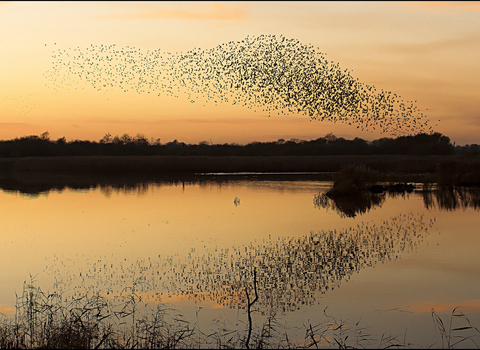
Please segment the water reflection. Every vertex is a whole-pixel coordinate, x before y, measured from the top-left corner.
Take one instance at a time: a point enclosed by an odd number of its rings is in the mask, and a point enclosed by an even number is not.
[[[416,246],[427,236],[434,221],[425,222],[422,215],[408,213],[377,223],[362,223],[348,229],[311,232],[303,237],[283,237],[276,239],[266,239],[261,242],[252,242],[248,245],[219,248],[192,249],[186,257],[172,256],[143,258],[132,262],[114,255],[99,257],[94,259],[54,257],[45,271],[74,293],[72,297],[79,297],[88,292],[99,291],[107,295],[117,296],[127,289],[135,288],[136,292],[164,302],[169,300],[188,299],[196,302],[200,300],[211,300],[223,306],[242,309],[246,307],[246,290],[253,290],[253,272],[256,268],[259,297],[258,305],[264,312],[271,310],[293,311],[305,305],[313,305],[321,295],[336,287],[364,268],[398,258],[402,252],[415,250]]]
[[[145,194],[151,186],[161,186],[192,185],[207,186],[213,183],[220,187],[238,183],[247,180],[246,186],[260,188],[267,186],[272,187],[271,181],[277,181],[276,189],[284,189],[293,188],[287,183],[294,183],[297,189],[302,181],[307,181],[311,187],[312,181],[325,181],[329,179],[329,174],[278,174],[234,175],[212,176],[184,174],[164,175],[153,176],[149,174],[143,175],[142,174],[123,176],[89,175],[74,176],[53,174],[37,172],[29,172],[12,177],[0,175],[0,189],[8,193],[14,193],[33,198],[53,192],[61,192],[70,190],[77,191],[87,191],[99,188],[104,195],[108,197],[115,193],[135,194]],[[284,185],[279,185],[280,181]]]
[[[78,176],[80,177],[38,173],[29,173],[11,177],[0,177],[0,189],[8,193],[17,193],[21,195],[34,198],[43,195],[48,195],[49,192],[78,191],[86,191],[98,189],[107,197],[114,193],[133,194],[131,193],[144,194],[148,191],[149,186],[155,183],[165,186],[181,183],[193,183],[196,181],[191,177],[176,177],[172,178],[164,176],[146,179],[140,176],[117,177],[107,176]]]
[[[424,204],[427,209],[437,208],[452,211],[459,209],[464,209],[471,208],[477,210],[480,208],[480,187],[437,187],[435,188],[425,185],[422,192]]]
[[[315,208],[322,208],[335,211],[342,217],[348,217],[352,218],[359,214],[363,214],[375,207],[381,207],[381,206],[385,200],[385,194],[378,194],[369,192],[365,192],[356,195],[346,196],[339,196],[331,198],[324,193],[320,193],[314,196],[313,202]]]
[[[331,197],[324,193],[320,192],[314,196],[313,201],[314,207],[320,209],[325,209],[329,211],[334,211],[343,218],[347,217],[352,218],[365,213],[377,207],[381,207],[387,198],[408,197],[411,193],[402,192],[387,192],[381,193],[365,192],[355,195],[348,195]],[[423,197],[425,208],[430,209],[437,209],[451,211],[470,208],[477,210],[480,208],[480,187],[443,187],[430,184],[425,184],[422,190],[415,191],[414,193]]]
[[[0,176],[0,189],[8,193],[15,193],[33,198],[53,192],[74,191],[86,191],[98,189],[107,197],[117,193],[130,194],[146,194],[151,186],[164,186],[189,185],[208,186],[213,183],[218,187],[242,184],[249,187],[262,188],[267,187],[279,190],[302,187],[302,181],[309,182],[307,187],[311,188],[312,181],[325,182],[326,174],[263,174],[260,180],[259,175],[225,176],[180,175],[162,175],[157,177],[137,175],[124,177],[120,176],[68,176],[39,173],[27,173],[13,177]],[[387,197],[409,196],[411,191],[386,191],[381,193],[367,192],[358,195],[330,197],[321,191],[313,197],[314,207],[335,211],[342,217],[352,218],[365,213],[377,207],[381,207]],[[432,184],[424,184],[422,189],[412,192],[417,195],[422,195],[426,209],[436,208],[447,210],[453,210],[471,208],[480,209],[480,187],[443,187]],[[241,203],[239,200],[233,203],[237,206]],[[292,183],[296,185],[292,187],[287,184]]]

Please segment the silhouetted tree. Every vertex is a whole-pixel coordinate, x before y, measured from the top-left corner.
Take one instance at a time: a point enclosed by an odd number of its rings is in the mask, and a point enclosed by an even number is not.
[[[47,140],[47,142],[50,138],[50,135],[48,131],[45,132],[40,135],[40,139],[43,140]]]
[[[67,142],[65,137],[63,137],[58,139],[57,138],[56,144],[59,145],[65,145]]]
[[[110,143],[113,141],[112,135],[110,133],[106,133],[100,141],[100,143],[105,143],[103,144]]]

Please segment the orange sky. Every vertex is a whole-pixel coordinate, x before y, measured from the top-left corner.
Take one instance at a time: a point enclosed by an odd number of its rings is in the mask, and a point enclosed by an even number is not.
[[[434,130],[445,134],[458,144],[480,143],[480,113],[478,108],[480,97],[480,2],[196,2],[0,2],[0,139],[9,139],[49,131],[52,139],[64,136],[69,140],[80,139],[98,140],[105,134],[141,133],[165,143],[176,139],[188,143],[196,143],[205,140],[215,143],[235,142],[243,144],[254,141],[272,141],[282,138],[316,139],[330,132],[343,137],[373,139],[390,135],[367,131],[359,132],[355,125],[310,120],[309,116],[293,114],[268,116],[265,112],[227,103],[191,103],[186,96],[172,97],[115,89],[98,91],[86,83],[68,78],[55,90],[44,74],[52,69],[52,55],[58,50],[86,49],[92,45],[113,45],[153,51],[157,50],[184,53],[194,48],[209,49],[221,44],[263,34],[281,35],[316,47],[362,82],[397,94],[407,101],[415,101],[419,109],[425,112]]]

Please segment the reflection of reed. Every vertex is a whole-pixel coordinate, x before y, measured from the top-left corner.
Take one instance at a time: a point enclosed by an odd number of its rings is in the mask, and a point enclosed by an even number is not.
[[[378,206],[381,207],[385,200],[385,194],[378,194],[365,191],[355,195],[343,196],[338,196],[331,198],[324,193],[320,193],[314,196],[313,202],[315,208],[322,208],[335,211],[342,217],[354,217],[358,214],[363,214]]]
[[[424,186],[424,190],[422,192],[424,204],[427,209],[431,209],[436,208],[454,211],[454,210],[471,208],[477,210],[480,208],[480,188],[476,187],[445,187],[439,186],[433,190],[427,186]]]
[[[107,197],[110,197],[112,193],[121,194],[134,194],[142,195],[146,194],[149,190],[151,184],[144,182],[135,183],[111,184],[108,185],[104,184],[100,184],[99,186],[101,193]]]
[[[258,305],[268,309],[291,311],[299,308],[303,305],[313,305],[319,295],[337,287],[354,273],[366,267],[371,267],[378,263],[398,258],[400,252],[412,250],[422,241],[432,223],[425,223],[422,216],[410,213],[398,216],[380,223],[363,223],[349,229],[312,232],[307,236],[292,238],[286,237],[275,240],[267,240],[260,244],[224,249],[216,249],[197,252],[193,249],[183,260],[177,257],[157,258],[148,258],[130,263],[124,260],[117,261],[115,256],[86,261],[86,267],[75,268],[75,262],[69,259],[70,267],[61,260],[61,264],[68,270],[62,282],[67,283],[77,296],[82,294],[86,288],[90,290],[100,290],[107,294],[117,295],[134,283],[139,293],[146,293],[153,297],[202,300],[212,300],[223,306],[245,309],[247,302],[245,289],[253,290],[253,271],[257,270]],[[57,260],[47,271],[60,279],[62,274],[56,265],[60,262]]]

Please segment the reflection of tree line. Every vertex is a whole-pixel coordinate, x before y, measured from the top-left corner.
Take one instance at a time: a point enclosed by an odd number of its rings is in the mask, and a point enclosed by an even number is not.
[[[253,291],[253,272],[256,268],[259,299],[256,305],[277,310],[292,311],[304,305],[312,305],[320,295],[339,286],[343,280],[348,280],[353,273],[358,273],[362,268],[374,266],[378,263],[398,258],[400,253],[413,250],[426,235],[433,222],[426,223],[420,215],[410,213],[397,216],[380,223],[362,223],[348,229],[313,232],[306,236],[265,241],[261,244],[251,244],[247,246],[209,250],[196,253],[194,249],[183,260],[177,257],[159,258],[149,258],[129,263],[123,260],[116,261],[116,257],[86,261],[86,267],[75,269],[73,260],[69,259],[70,267],[63,261],[56,260],[47,271],[59,278],[61,274],[58,264],[67,269],[64,283],[78,284],[72,290],[79,294],[86,289],[100,290],[108,294],[117,295],[134,283],[137,291],[147,293],[168,302],[168,297],[177,297],[196,300],[212,300],[224,306],[235,308],[245,308],[247,303],[245,290]]]
[[[315,194],[313,199],[314,207],[335,211],[342,217],[354,217],[359,214],[363,214],[377,207],[381,207],[385,201],[387,197],[392,198],[408,196],[408,193],[389,192],[381,193],[375,193],[367,191],[354,195],[330,197],[324,193]],[[477,210],[480,208],[480,188],[476,187],[448,187],[436,186],[425,184],[422,190],[414,192],[422,195],[425,207],[428,209],[436,208],[446,210],[454,210],[471,208]]]
[[[52,191],[61,192],[66,190],[85,191],[99,189],[107,198],[113,194],[145,194],[153,187],[185,185],[212,186],[226,186],[233,185],[237,186],[244,183],[256,187],[263,183],[259,180],[253,183],[251,179],[243,181],[234,176],[227,176],[215,178],[190,175],[152,178],[145,180],[141,176],[111,177],[99,176],[87,178],[83,176],[77,178],[48,175],[44,177],[36,173],[29,176],[25,175],[17,178],[7,177],[0,177],[0,189],[6,192],[12,192],[31,197],[37,197],[42,194],[46,194]],[[341,217],[354,217],[358,214],[363,214],[376,207],[381,207],[387,198],[409,195],[405,192],[387,191],[383,193],[378,193],[366,191],[356,195],[340,196],[332,198],[322,193],[315,194],[313,200],[315,208],[324,208],[328,210],[335,210]],[[434,208],[451,210],[471,208],[476,209],[480,208],[480,189],[476,187],[448,187],[425,184],[423,190],[414,192],[422,194],[426,209]],[[310,180],[322,177],[319,175],[295,175],[291,178],[287,175],[262,175],[262,180],[283,181],[281,188],[285,188],[285,181],[290,180],[295,184],[296,180]],[[269,187],[279,187],[266,182]]]
[[[427,209],[438,208],[448,210],[452,210],[472,208],[476,210],[480,208],[480,187],[438,187],[433,189],[428,186],[424,186],[424,190],[422,192],[424,204]]]
[[[99,189],[106,197],[110,197],[113,193],[118,194],[146,194],[152,186],[172,186],[182,184],[193,184],[199,182],[194,177],[172,178],[171,179],[164,176],[160,178],[155,178],[145,181],[138,177],[116,178],[108,178],[100,176],[87,178],[82,176],[77,179],[70,177],[65,179],[59,175],[57,179],[50,176],[42,178],[41,174],[34,174],[32,179],[25,175],[19,178],[5,177],[0,177],[0,189],[6,192],[19,193],[24,196],[35,197],[51,192],[76,191],[86,191]]]
[[[330,180],[330,176],[323,174],[260,174],[245,180],[243,174],[241,177],[237,175],[215,177],[198,175],[177,174],[169,176],[161,175],[154,177],[147,175],[143,176],[85,176],[71,177],[55,176],[35,173],[30,176],[26,174],[16,177],[0,177],[0,190],[5,192],[18,193],[23,196],[36,197],[51,192],[100,190],[107,198],[114,194],[145,194],[154,187],[165,187],[183,185],[204,187],[209,186],[245,186],[258,188],[265,187],[280,189],[295,189],[299,187],[298,181],[323,181]]]

